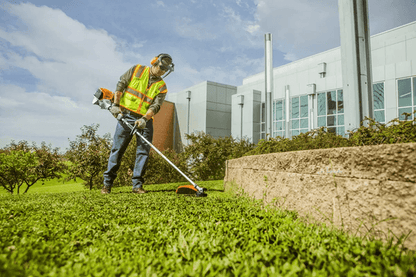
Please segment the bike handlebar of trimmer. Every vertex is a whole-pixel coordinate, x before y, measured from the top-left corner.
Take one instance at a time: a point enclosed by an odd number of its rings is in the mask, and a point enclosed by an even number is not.
[[[142,135],[141,135],[139,131],[126,120],[121,113],[117,116],[117,119],[122,122],[134,133],[135,133],[150,146],[162,157],[173,167],[195,187],[199,192],[203,192],[205,190],[204,189],[200,187],[187,176],[178,168],[165,156],[150,142]]]

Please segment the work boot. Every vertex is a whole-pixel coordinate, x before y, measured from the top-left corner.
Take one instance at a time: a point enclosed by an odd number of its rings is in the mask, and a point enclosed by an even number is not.
[[[133,188],[132,192],[135,193],[139,194],[143,194],[147,192],[142,188]]]
[[[108,194],[112,191],[110,189],[104,186],[101,191],[101,194]]]

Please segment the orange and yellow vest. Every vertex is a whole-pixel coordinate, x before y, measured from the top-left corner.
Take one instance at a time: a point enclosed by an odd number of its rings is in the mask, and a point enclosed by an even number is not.
[[[120,100],[120,106],[126,109],[141,115],[145,115],[150,105],[155,97],[160,93],[167,93],[167,88],[165,82],[162,80],[154,83],[148,88],[149,76],[150,68],[147,66],[137,65],[133,74],[130,82],[127,88],[124,92]]]

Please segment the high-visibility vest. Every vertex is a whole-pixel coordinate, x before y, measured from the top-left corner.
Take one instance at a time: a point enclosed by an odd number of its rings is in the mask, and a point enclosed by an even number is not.
[[[127,88],[124,92],[120,100],[120,106],[126,109],[141,115],[145,115],[150,105],[155,97],[160,93],[167,93],[167,88],[165,83],[163,80],[153,83],[148,89],[149,76],[150,68],[147,66],[137,65],[133,74],[130,82]]]

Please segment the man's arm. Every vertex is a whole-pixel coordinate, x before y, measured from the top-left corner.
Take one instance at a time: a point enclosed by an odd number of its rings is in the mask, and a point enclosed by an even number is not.
[[[147,120],[151,119],[152,117],[160,111],[161,106],[163,103],[165,99],[166,95],[166,93],[159,93],[153,100],[152,104],[150,105],[148,110],[145,116]]]
[[[114,98],[114,102],[117,106],[120,102],[120,100],[123,93],[128,86],[133,75],[136,66],[137,65],[133,66],[123,74],[120,78],[119,82],[117,83],[116,90]]]

